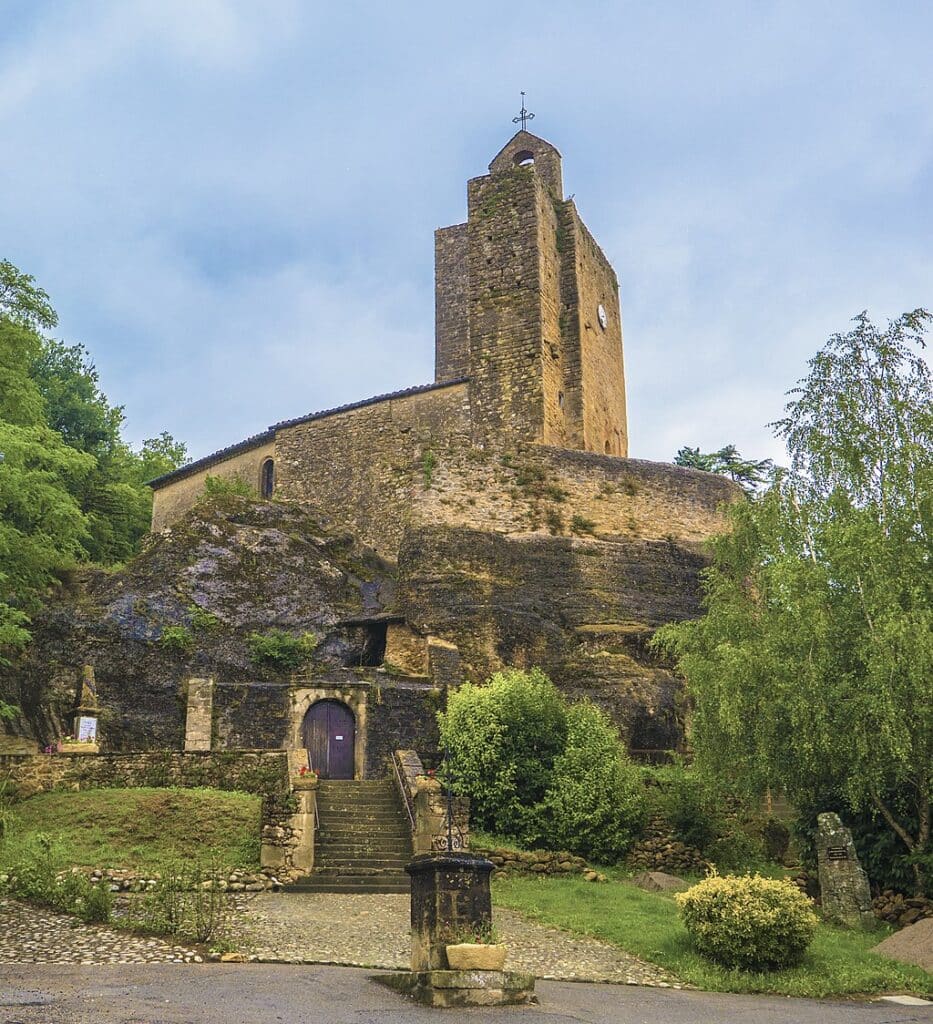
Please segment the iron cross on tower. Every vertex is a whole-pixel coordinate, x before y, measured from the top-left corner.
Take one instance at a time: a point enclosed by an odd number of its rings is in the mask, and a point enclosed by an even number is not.
[[[521,93],[522,103],[520,114],[512,119],[513,123],[517,124],[520,122],[522,131],[526,131],[526,123],[534,118],[535,114],[526,110],[525,105],[525,94],[523,90]]]

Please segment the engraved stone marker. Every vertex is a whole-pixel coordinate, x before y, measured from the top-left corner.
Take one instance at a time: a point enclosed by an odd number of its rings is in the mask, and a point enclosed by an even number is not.
[[[871,900],[867,876],[859,863],[852,839],[850,830],[844,827],[838,815],[834,813],[820,813],[818,819],[817,850],[819,877],[822,899],[822,912],[826,919],[853,927],[874,927],[875,919],[871,909]]]

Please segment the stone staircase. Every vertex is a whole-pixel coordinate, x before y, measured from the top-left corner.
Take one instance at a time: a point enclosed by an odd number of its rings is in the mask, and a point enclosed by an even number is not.
[[[410,879],[404,869],[412,855],[410,823],[393,780],[387,779],[361,781],[321,780],[317,794],[319,825],[315,838],[315,867],[310,875],[285,887],[288,892],[404,893],[410,892]]]

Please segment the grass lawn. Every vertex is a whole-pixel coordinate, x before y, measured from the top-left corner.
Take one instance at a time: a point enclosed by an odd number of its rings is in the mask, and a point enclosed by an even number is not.
[[[514,908],[538,920],[582,934],[598,937],[628,952],[662,966],[684,982],[705,990],[818,997],[892,992],[933,996],[933,974],[888,960],[868,952],[891,931],[885,926],[870,934],[820,925],[802,966],[774,972],[746,972],[718,967],[693,951],[686,931],[679,920],[676,905],[670,896],[650,893],[616,880],[600,885],[573,878],[546,879],[515,877],[493,882],[493,904]]]
[[[170,860],[214,857],[225,868],[259,869],[260,798],[252,795],[206,789],[108,789],[38,794],[14,806],[4,841],[0,842],[0,865],[14,861],[20,849],[40,832],[56,840],[57,852],[65,863],[75,866],[155,870]]]

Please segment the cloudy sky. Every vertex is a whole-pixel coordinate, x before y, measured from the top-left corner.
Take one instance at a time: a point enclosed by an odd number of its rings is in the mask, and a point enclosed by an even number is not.
[[[433,229],[465,219],[465,181],[479,174],[512,132],[522,88],[536,117],[532,128],[563,151],[565,184],[621,279],[632,456],[669,460],[682,443],[714,448],[731,441],[751,456],[782,456],[766,425],[825,338],[864,308],[878,321],[933,301],[933,6],[927,0],[672,2],[477,0],[465,3],[352,0],[0,0],[0,254],[39,279],[60,312],[60,336],[90,348],[110,399],[125,405],[131,441],[169,430],[198,457],[283,419],[433,379]]]

